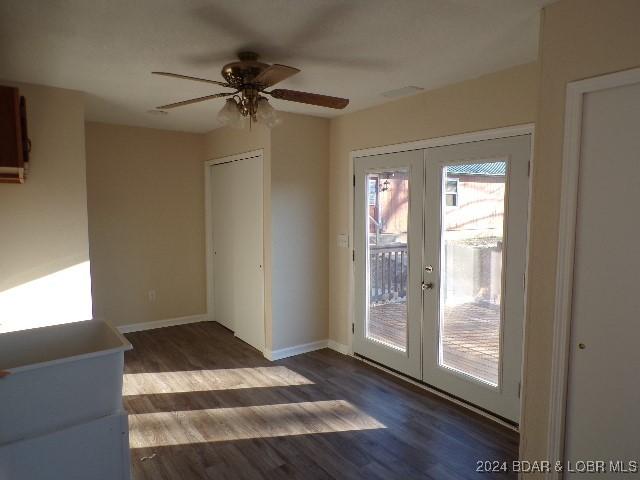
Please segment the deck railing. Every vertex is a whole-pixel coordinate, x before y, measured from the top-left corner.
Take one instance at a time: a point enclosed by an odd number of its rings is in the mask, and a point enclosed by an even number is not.
[[[369,282],[370,290],[370,302],[375,303],[404,299],[407,295],[408,257],[407,245],[399,245],[397,246],[369,246],[370,258]]]
[[[499,304],[501,295],[502,247],[471,247],[451,241],[446,242],[442,268],[446,273],[442,281],[442,292],[445,302],[449,299],[456,298],[458,302],[479,300]],[[408,275],[408,250],[405,244],[380,246],[370,245],[369,250],[369,296],[370,303],[381,303],[406,299]]]

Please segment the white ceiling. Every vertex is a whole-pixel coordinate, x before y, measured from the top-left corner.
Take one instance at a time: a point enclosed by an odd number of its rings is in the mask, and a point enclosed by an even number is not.
[[[278,86],[349,98],[350,105],[344,112],[272,99],[275,109],[329,117],[390,101],[380,93],[411,85],[431,89],[536,59],[539,9],[551,0],[208,0],[4,0],[0,2],[0,78],[81,90],[87,93],[87,119],[95,121],[199,132],[216,128],[215,116],[224,101],[216,100],[179,108],[162,117],[146,113],[158,105],[226,90],[205,84],[150,75],[150,71],[159,70],[220,80],[219,71],[239,50],[250,49],[259,52],[266,63],[285,63],[303,71]]]

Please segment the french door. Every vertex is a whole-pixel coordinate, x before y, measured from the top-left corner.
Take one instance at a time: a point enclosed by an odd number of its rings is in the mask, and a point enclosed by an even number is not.
[[[528,198],[528,166],[530,151],[530,135],[467,143],[387,155],[357,158],[355,162],[355,235],[356,301],[354,329],[354,352],[435,387],[515,422],[519,421],[519,390],[521,369]]]
[[[354,235],[356,240],[355,257],[357,279],[355,284],[357,301],[355,307],[357,320],[354,324],[353,346],[355,352],[415,378],[421,378],[421,314],[422,310],[421,289],[423,210],[422,206],[424,169],[424,156],[421,150],[355,159],[355,213]]]

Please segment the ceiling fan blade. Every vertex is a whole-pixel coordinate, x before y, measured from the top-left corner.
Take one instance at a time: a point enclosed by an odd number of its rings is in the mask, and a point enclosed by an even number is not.
[[[285,100],[314,105],[337,109],[344,109],[350,101],[347,99],[322,95],[298,91],[283,89],[276,89],[269,92],[264,92],[271,95],[275,98]]]
[[[157,107],[156,108],[161,110],[168,109],[200,102],[212,99],[229,96],[234,94],[238,92],[232,92],[228,93],[221,93],[205,96],[183,101],[173,103]]]
[[[261,72],[254,80],[255,83],[258,83],[266,87],[274,85],[300,72],[300,70],[296,68],[284,65],[274,64]]]
[[[228,83],[218,81],[189,76],[177,74],[166,72],[150,72],[156,75],[161,75],[176,78],[185,79],[207,83],[215,84],[220,86],[229,87]]]

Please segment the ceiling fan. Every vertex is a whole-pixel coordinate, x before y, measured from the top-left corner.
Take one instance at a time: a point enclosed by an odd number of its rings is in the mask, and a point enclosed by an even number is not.
[[[239,60],[226,64],[222,69],[221,73],[226,82],[200,78],[165,72],[151,72],[154,74],[208,83],[234,89],[233,92],[219,93],[159,106],[158,109],[163,110],[192,104],[216,98],[229,97],[217,118],[225,125],[241,127],[243,117],[247,117],[252,121],[260,121],[271,127],[278,123],[276,113],[269,103],[265,94],[277,99],[337,109],[344,109],[349,103],[348,99],[285,89],[267,89],[299,72],[298,68],[277,64],[271,65],[258,61],[259,56],[253,52],[242,52],[238,54]]]

